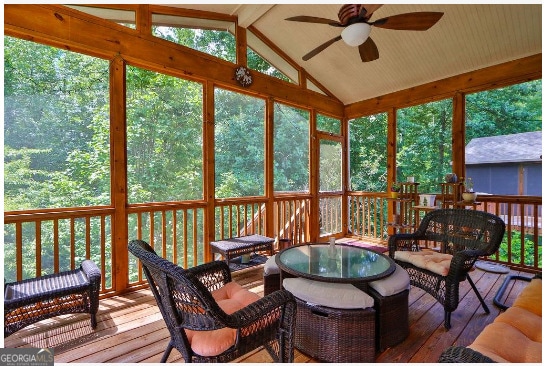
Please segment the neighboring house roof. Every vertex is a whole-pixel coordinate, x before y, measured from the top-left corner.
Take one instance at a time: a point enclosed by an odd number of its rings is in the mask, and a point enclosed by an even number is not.
[[[484,164],[526,162],[540,162],[542,159],[542,131],[530,132],[516,134],[485,137],[472,139],[467,145],[465,149],[465,162],[467,165],[476,164]]]

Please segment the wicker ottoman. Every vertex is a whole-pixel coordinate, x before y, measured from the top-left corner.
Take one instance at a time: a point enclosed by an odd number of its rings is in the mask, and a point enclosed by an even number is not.
[[[75,313],[91,313],[91,325],[93,329],[97,326],[96,315],[99,304],[99,294],[101,278],[101,273],[95,263],[90,260],[85,260],[78,269],[5,284],[4,291],[4,338],[24,327],[39,321],[59,315]]]
[[[410,279],[408,273],[397,263],[395,272],[387,277],[377,281],[370,282],[367,291],[370,296],[374,299],[374,308],[376,311],[376,334],[377,338],[376,345],[378,351],[382,351],[401,342],[406,339],[409,334],[409,307],[408,300],[410,284]]]
[[[310,356],[324,362],[375,362],[375,312],[374,308],[358,309],[339,309],[309,304],[296,297],[297,309],[295,347]]]
[[[375,303],[374,308],[376,312],[376,332],[377,336],[376,343],[377,350],[381,352],[388,348],[393,346],[405,340],[409,334],[409,325],[408,300],[409,290],[405,290],[397,294],[389,296],[382,296],[376,291],[370,288],[367,293],[374,298]]]

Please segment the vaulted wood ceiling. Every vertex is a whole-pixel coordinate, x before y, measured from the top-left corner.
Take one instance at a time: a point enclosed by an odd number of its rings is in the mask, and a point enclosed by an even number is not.
[[[341,4],[266,4],[204,4],[200,5],[186,4],[166,4],[170,6],[207,11],[238,16],[239,25],[243,27],[253,26],[268,38],[346,105],[453,76],[533,55],[542,53],[542,4],[421,4],[417,5],[403,4],[385,4],[374,13],[371,20],[408,12],[427,11],[445,12],[437,24],[426,32],[406,31],[372,28],[371,36],[379,49],[379,59],[368,63],[361,63],[357,48],[350,47],[342,41],[337,42],[310,60],[303,61],[302,56],[324,42],[340,34],[341,29],[321,24],[290,22],[286,18],[299,15],[308,15],[337,20],[337,14]]]

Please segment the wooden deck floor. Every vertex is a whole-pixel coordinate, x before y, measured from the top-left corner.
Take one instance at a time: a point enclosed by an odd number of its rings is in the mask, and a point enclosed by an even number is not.
[[[158,363],[169,340],[169,335],[150,290],[140,290],[123,295],[101,300],[98,317],[99,323],[95,332],[91,329],[88,315],[81,314],[62,316],[36,323],[4,339],[4,346],[8,348],[23,347],[54,348],[54,358],[56,363],[82,362],[97,363]],[[431,296],[413,287],[410,292],[410,335],[404,342],[377,355],[377,362],[436,362],[442,351],[450,345],[469,345],[481,330],[499,314],[499,309],[492,304],[493,297],[506,276],[475,269],[471,275],[491,310],[490,315],[484,312],[467,282],[461,288],[462,297],[459,307],[452,315],[452,328],[447,332],[443,326],[443,309]],[[256,293],[263,294],[262,267],[256,267],[252,269],[234,272],[233,279]],[[242,357],[235,361],[258,363],[272,361],[265,350],[259,349]],[[527,283],[521,281],[513,281],[513,285],[506,292],[506,301],[509,305]],[[295,350],[295,363],[318,362],[297,350]],[[183,362],[178,352],[173,350],[168,362]]]

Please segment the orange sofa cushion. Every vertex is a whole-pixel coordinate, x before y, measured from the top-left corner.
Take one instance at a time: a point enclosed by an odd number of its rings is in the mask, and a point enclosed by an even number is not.
[[[475,350],[497,362],[508,363],[506,362],[521,363],[541,363],[541,358],[542,346],[541,342],[536,342],[532,341],[516,328],[511,325],[501,322],[495,321],[486,327],[469,347]]]
[[[529,311],[541,317],[542,315],[542,280],[538,279],[533,279],[530,284],[526,286],[514,302],[513,307],[518,307]]]
[[[236,329],[228,327],[210,331],[195,331],[186,329],[185,331],[193,351],[202,356],[215,356],[224,352],[234,345],[236,340]],[[221,288],[212,292],[212,296],[217,302],[220,308],[227,314],[231,314],[260,299],[260,296],[243,288],[235,282],[230,282]]]
[[[512,306],[498,316],[494,321],[486,327],[469,347],[474,350],[498,362],[527,363],[542,363],[542,321],[541,317],[542,301],[542,280],[534,279],[524,289],[516,299]]]

